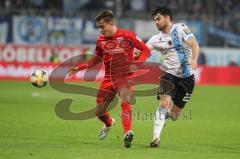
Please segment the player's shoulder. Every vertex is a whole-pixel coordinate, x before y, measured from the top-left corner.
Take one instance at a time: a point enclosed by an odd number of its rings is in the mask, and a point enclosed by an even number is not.
[[[128,33],[133,32],[133,31],[121,28],[118,28],[118,32],[121,33]]]
[[[128,39],[132,39],[130,40],[137,39],[138,41],[142,41],[142,38],[141,38],[137,35],[136,34],[134,31],[123,29],[118,29],[118,36],[127,38]]]
[[[135,35],[135,31],[134,33],[133,31],[121,28],[118,28],[118,34],[121,35],[130,36],[134,36]]]
[[[184,23],[180,22],[181,23],[176,23],[174,24],[177,29],[184,29],[189,27]]]
[[[105,37],[103,35],[99,35],[97,39],[97,43],[99,43],[105,40]]]
[[[188,26],[186,24],[182,23],[178,23],[174,25],[177,27],[178,32],[184,32],[185,35],[189,35],[193,33],[192,32]]]

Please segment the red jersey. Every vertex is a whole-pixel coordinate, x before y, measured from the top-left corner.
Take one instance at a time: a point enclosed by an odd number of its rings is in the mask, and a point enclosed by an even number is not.
[[[127,75],[125,74],[129,72],[129,66],[131,65],[134,60],[134,48],[135,48],[141,51],[140,56],[137,61],[145,61],[148,56],[150,55],[150,51],[149,49],[141,39],[136,36],[134,32],[118,28],[115,34],[111,37],[105,37],[102,35],[98,38],[95,51],[97,56],[101,58],[103,60],[105,67],[105,78],[116,77],[120,75]]]

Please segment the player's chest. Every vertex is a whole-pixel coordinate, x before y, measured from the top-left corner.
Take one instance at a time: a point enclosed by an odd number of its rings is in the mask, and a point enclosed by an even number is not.
[[[173,51],[180,46],[177,44],[181,42],[179,42],[180,38],[177,36],[170,35],[168,36],[161,36],[156,39],[155,40],[153,44],[153,47],[157,50],[161,52],[163,54],[167,54],[171,52],[175,52]]]
[[[133,43],[134,42],[130,39],[125,37],[117,37],[117,38],[106,40],[105,40],[100,43],[100,47],[103,52],[104,55],[115,54],[121,53],[125,53],[130,51],[134,48]]]

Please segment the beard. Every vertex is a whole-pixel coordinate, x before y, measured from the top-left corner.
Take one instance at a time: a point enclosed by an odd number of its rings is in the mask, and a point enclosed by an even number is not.
[[[161,26],[157,26],[158,30],[161,31],[165,30],[167,28],[167,24]]]

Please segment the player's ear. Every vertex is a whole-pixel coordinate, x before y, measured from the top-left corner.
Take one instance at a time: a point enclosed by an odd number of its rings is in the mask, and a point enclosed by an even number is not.
[[[166,15],[164,15],[165,20],[170,21],[170,16]]]
[[[171,22],[172,20],[170,16],[168,14],[167,16],[169,21]]]
[[[110,22],[111,25],[115,25],[115,20],[113,18]]]

